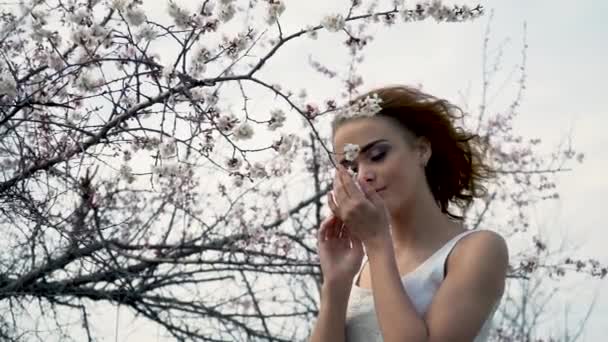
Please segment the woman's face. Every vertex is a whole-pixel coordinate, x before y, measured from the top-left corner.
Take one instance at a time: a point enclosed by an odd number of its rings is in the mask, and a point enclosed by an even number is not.
[[[336,161],[347,167],[351,167],[358,173],[357,177],[362,182],[367,182],[384,200],[391,215],[409,207],[411,202],[426,186],[426,179],[424,173],[424,166],[430,157],[430,147],[422,140],[409,142],[406,138],[406,132],[395,122],[385,117],[373,117],[369,118],[359,118],[344,123],[337,128],[334,135],[334,146],[336,154]],[[345,144],[354,144],[360,146],[360,152],[357,158],[351,163],[345,160],[343,152]]]

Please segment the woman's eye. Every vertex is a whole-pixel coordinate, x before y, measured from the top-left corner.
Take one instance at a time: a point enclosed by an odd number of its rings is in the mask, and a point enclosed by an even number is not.
[[[374,154],[370,157],[371,160],[375,162],[377,161],[381,161],[386,156],[386,152],[382,152]]]

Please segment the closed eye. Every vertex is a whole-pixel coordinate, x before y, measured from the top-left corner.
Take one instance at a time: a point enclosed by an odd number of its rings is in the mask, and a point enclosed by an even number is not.
[[[380,161],[384,159],[386,155],[386,152],[382,151],[384,152],[381,152],[371,156],[370,159],[371,160],[375,162],[376,162]]]

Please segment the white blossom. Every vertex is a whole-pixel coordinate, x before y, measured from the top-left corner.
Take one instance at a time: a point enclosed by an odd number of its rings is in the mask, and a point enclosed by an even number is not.
[[[7,72],[0,72],[0,98],[4,97],[10,101],[12,101],[17,95],[17,86],[16,82],[12,76]]]
[[[242,124],[235,128],[233,132],[234,138],[238,140],[246,140],[252,138],[254,131],[250,124],[247,122],[242,123]]]
[[[195,88],[190,90],[190,95],[193,101],[204,101],[205,95],[206,95],[204,90],[201,88]]]
[[[126,12],[126,18],[129,23],[130,24],[134,26],[139,26],[143,24],[147,19],[147,18],[144,11],[139,7],[130,7]]]
[[[345,27],[345,20],[343,16],[339,14],[335,14],[337,15],[333,15],[327,16],[322,20],[321,25],[329,31],[332,32],[337,32],[341,30]]]
[[[264,164],[263,164],[259,162],[255,162],[251,168],[250,172],[250,176],[255,179],[258,179],[263,178],[268,176],[267,172],[266,172]]]
[[[272,161],[269,166],[271,174],[276,177],[280,177],[283,176],[289,172],[290,172],[292,159],[287,157],[287,156],[282,157],[284,158],[277,158]]]
[[[227,167],[231,170],[238,170],[242,165],[242,160],[237,157],[227,158],[226,163]]]
[[[284,112],[280,109],[276,109],[272,111],[271,110],[270,116],[271,114],[271,118],[269,122],[269,129],[273,131],[283,126],[283,125],[286,120],[286,116]]]
[[[215,3],[213,2],[203,2],[199,5],[197,13],[199,13],[204,16],[211,16],[213,13],[214,8],[215,10]],[[204,4],[204,8],[203,6]]]
[[[209,106],[213,106],[217,105],[218,101],[219,101],[219,97],[216,92],[206,91],[205,93],[204,102]]]
[[[160,177],[175,176],[179,175],[180,171],[178,164],[172,163],[170,164],[164,164],[160,166],[154,166],[152,172]]]
[[[345,145],[343,150],[345,159],[350,162],[354,161],[357,157],[360,151],[360,146],[355,144],[351,144],[349,143]]]
[[[220,12],[218,18],[223,22],[227,22],[234,18],[234,17],[236,13],[236,8],[233,3],[229,3],[224,5],[220,6]]]
[[[343,108],[338,111],[337,116],[339,119],[343,119],[359,117],[370,117],[375,115],[382,110],[381,104],[382,100],[378,95],[374,93],[358,101],[351,105],[347,106]]]
[[[141,30],[136,34],[136,38],[139,40],[151,41],[155,39],[156,38],[158,34],[156,30],[151,26],[147,25],[146,25],[141,28]]]
[[[416,9],[404,9],[400,12],[404,22],[417,21],[421,21],[431,17],[439,22],[443,21],[450,22],[458,22],[472,20],[483,14],[483,11],[481,7],[471,8],[467,5],[459,6],[449,6],[442,4],[442,0],[434,0],[431,2],[420,3]]]
[[[132,171],[131,167],[125,164],[122,164],[119,170],[119,174],[121,178],[125,180],[126,182],[130,184],[134,182],[135,180],[135,178],[132,172]]]
[[[243,175],[239,174],[235,174],[235,175],[233,178],[233,185],[236,187],[240,187],[242,186],[244,182],[244,178]]]
[[[61,71],[64,67],[64,62],[60,55],[55,54],[51,54],[47,56],[47,61],[46,61],[49,67],[50,67],[56,71]]]
[[[110,5],[111,9],[113,9],[117,11],[122,11],[126,7],[127,1],[128,0],[112,0],[111,4]]]
[[[69,117],[69,120],[74,122],[82,120],[82,115],[78,112],[72,112]]]
[[[276,141],[273,145],[280,155],[286,155],[292,150],[295,145],[296,141],[297,143],[297,138],[295,134],[282,134],[280,140]]]
[[[248,38],[247,36],[241,33],[239,33],[237,37],[232,41],[235,47],[236,53],[238,53],[246,49],[247,48]]]
[[[190,69],[190,73],[194,76],[200,75],[206,71],[206,63],[210,56],[210,52],[203,46],[201,46],[195,50],[195,51],[192,55]]]
[[[190,13],[186,10],[182,8],[181,9],[178,5],[171,1],[169,4],[168,12],[169,14],[173,19],[176,25],[181,28],[186,28],[189,26],[190,20]]]
[[[85,24],[90,14],[87,9],[86,7],[79,7],[70,17],[70,19],[73,23],[78,24]]]
[[[305,28],[305,29],[307,36],[312,39],[315,40],[318,38],[318,30],[315,29],[315,26],[310,25]]]
[[[274,24],[274,23],[286,9],[285,3],[281,0],[274,0],[273,2],[269,3],[267,10],[266,20],[269,25]]]
[[[293,246],[294,243],[288,237],[282,236],[277,237],[273,235],[273,242],[274,252],[278,254],[286,255],[292,250]],[[283,213],[281,216],[281,219],[284,220],[288,217],[287,213]]]
[[[99,78],[94,78],[89,71],[84,70],[86,71],[82,71],[76,80],[74,85],[78,89],[85,92],[91,91],[103,85],[103,80]]]
[[[74,42],[78,44],[85,44],[89,43],[92,39],[90,32],[86,27],[82,26],[78,26],[71,34],[71,37]]]
[[[48,11],[45,11],[41,9],[32,9],[30,14],[33,18],[33,19],[38,25],[43,26],[48,24],[47,18],[49,14]]]
[[[132,159],[132,152],[129,150],[124,150],[123,153],[123,159],[126,163],[127,162]]]
[[[177,148],[176,139],[172,138],[165,141],[160,145],[159,149],[160,157],[164,159],[172,157],[176,154]]]
[[[232,130],[235,126],[235,125],[238,121],[238,119],[231,113],[227,114],[224,114],[220,116],[217,120],[217,126],[220,131],[226,133],[232,131]]]
[[[162,69],[162,76],[165,80],[169,85],[175,76],[175,71],[174,67],[172,63],[167,63],[169,64],[165,64]]]

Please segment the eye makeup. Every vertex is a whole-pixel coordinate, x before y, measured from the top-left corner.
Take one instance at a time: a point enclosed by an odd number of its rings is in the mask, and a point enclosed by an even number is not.
[[[370,149],[368,153],[366,153],[367,157],[373,162],[378,162],[383,161],[390,149],[390,146],[387,144],[378,144],[372,149]]]
[[[385,139],[378,139],[367,144],[360,149],[359,155],[363,155],[364,154],[369,155],[366,153],[378,146],[387,145],[384,143],[388,143],[389,142]],[[348,168],[348,166],[352,166],[352,163],[345,159],[341,159],[343,160],[340,160],[340,164],[341,164]]]

